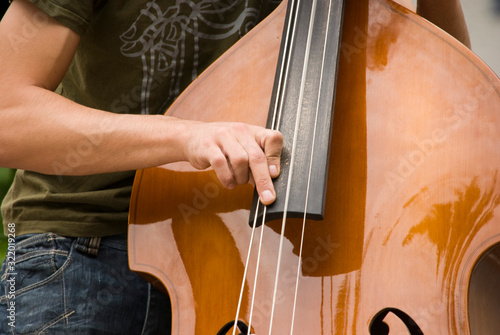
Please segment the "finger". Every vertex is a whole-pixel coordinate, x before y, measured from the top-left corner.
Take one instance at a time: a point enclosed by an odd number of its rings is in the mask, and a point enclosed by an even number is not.
[[[263,138],[261,146],[264,148],[265,155],[266,155],[269,168],[269,172],[272,178],[276,178],[279,174],[281,169],[281,155],[283,144],[283,137],[281,133],[277,131],[272,130],[268,130]]]
[[[219,146],[215,146],[208,151],[209,163],[215,172],[219,180],[224,187],[231,189],[235,187],[235,181],[232,169],[230,166],[227,158],[223,151],[222,152]]]
[[[276,195],[272,181],[266,156],[262,148],[258,145],[256,141],[246,141],[241,143],[248,155],[249,159],[249,165],[254,183],[262,203],[268,205],[275,201]]]
[[[283,137],[281,133],[277,131],[261,128],[253,128],[256,129],[254,140],[245,144],[249,157],[249,163],[252,174],[252,178],[262,203],[268,205],[275,201],[276,195],[274,187],[271,178],[277,177],[280,172],[280,164],[281,152],[283,144]]]
[[[234,140],[225,142],[223,149],[226,155],[227,160],[236,184],[240,185],[245,184],[249,182],[250,175],[249,164],[249,157],[247,152],[240,142],[235,139]]]

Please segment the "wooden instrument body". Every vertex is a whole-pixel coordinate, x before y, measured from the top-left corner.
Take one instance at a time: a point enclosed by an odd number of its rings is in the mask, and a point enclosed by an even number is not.
[[[300,270],[295,320],[291,321],[302,220],[288,219],[273,324],[273,334],[290,334],[292,325],[295,334],[369,334],[368,328],[376,313],[389,306],[407,313],[425,334],[493,334],[499,327],[493,318],[474,323],[481,313],[469,308],[469,286],[475,263],[500,240],[499,204],[500,200],[500,85],[497,77],[467,48],[413,13],[387,0],[347,1],[338,79],[325,215],[324,221],[307,221]],[[234,320],[251,233],[248,223],[253,188],[248,185],[227,191],[218,182],[212,171],[196,171],[187,164],[177,163],[138,172],[131,202],[129,233],[130,267],[168,290],[172,302],[173,334],[216,334],[225,323]],[[208,121],[225,120],[265,125],[278,55],[285,8],[283,3],[271,16],[253,30],[194,82],[169,110],[168,115]],[[257,334],[269,334],[269,329],[281,220],[257,229],[256,244],[263,228],[263,255],[256,288],[256,301],[252,316],[252,327]],[[252,255],[240,318],[248,323],[256,259]],[[489,308],[499,311],[500,301],[490,301],[481,283],[489,280],[479,277],[474,290],[476,305],[489,304]],[[393,334],[408,333],[406,326],[396,317],[387,316]],[[487,276],[495,275],[495,264],[486,269]]]

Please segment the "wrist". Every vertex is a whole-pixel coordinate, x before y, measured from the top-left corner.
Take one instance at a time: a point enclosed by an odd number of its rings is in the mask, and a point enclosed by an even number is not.
[[[189,161],[189,144],[195,127],[198,122],[194,121],[181,119],[169,116],[162,116],[163,120],[162,135],[163,141],[163,145],[166,150],[167,162],[185,161]]]

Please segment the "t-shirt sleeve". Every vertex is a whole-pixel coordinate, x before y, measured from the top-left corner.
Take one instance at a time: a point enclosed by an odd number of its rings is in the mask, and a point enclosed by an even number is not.
[[[67,27],[71,29],[80,35],[83,35],[87,29],[93,12],[93,0],[29,0],[48,15]]]

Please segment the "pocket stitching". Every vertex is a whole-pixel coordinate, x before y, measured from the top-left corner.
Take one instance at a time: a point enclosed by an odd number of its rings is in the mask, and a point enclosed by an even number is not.
[[[52,281],[58,276],[62,274],[64,270],[68,267],[72,259],[69,255],[67,259],[64,263],[60,268],[51,275],[48,277],[36,283],[27,286],[16,291],[16,295],[20,295],[31,290],[47,284]],[[7,296],[6,295],[0,297],[0,303],[7,301]]]
[[[53,256],[58,255],[63,256],[67,256],[69,255],[69,251],[61,250],[48,250],[50,251],[42,250],[38,250],[36,251],[31,251],[24,254],[15,260],[15,265],[17,265],[20,263],[30,259],[33,258],[44,255],[49,255]]]
[[[66,237],[57,235],[58,234],[50,233],[39,233],[41,234],[36,234],[16,243],[16,247],[24,247],[46,241],[51,242],[55,240],[64,239],[66,239]]]
[[[43,250],[39,250],[37,251],[32,251],[25,254],[14,260],[14,265],[16,266],[21,263],[30,259],[33,258],[46,255],[50,255],[54,257],[51,258],[53,258],[57,255],[65,257],[68,257],[69,253],[68,251],[62,250],[53,250],[47,251]],[[8,266],[7,268],[6,266],[4,270],[2,273],[0,280],[5,280],[9,272]],[[55,267],[54,272],[58,271]]]
[[[35,334],[42,334],[49,328],[53,326],[62,320],[67,318],[76,312],[75,310],[71,310],[71,311],[61,314],[61,315],[54,319],[41,326],[41,327],[39,330],[35,331]]]

